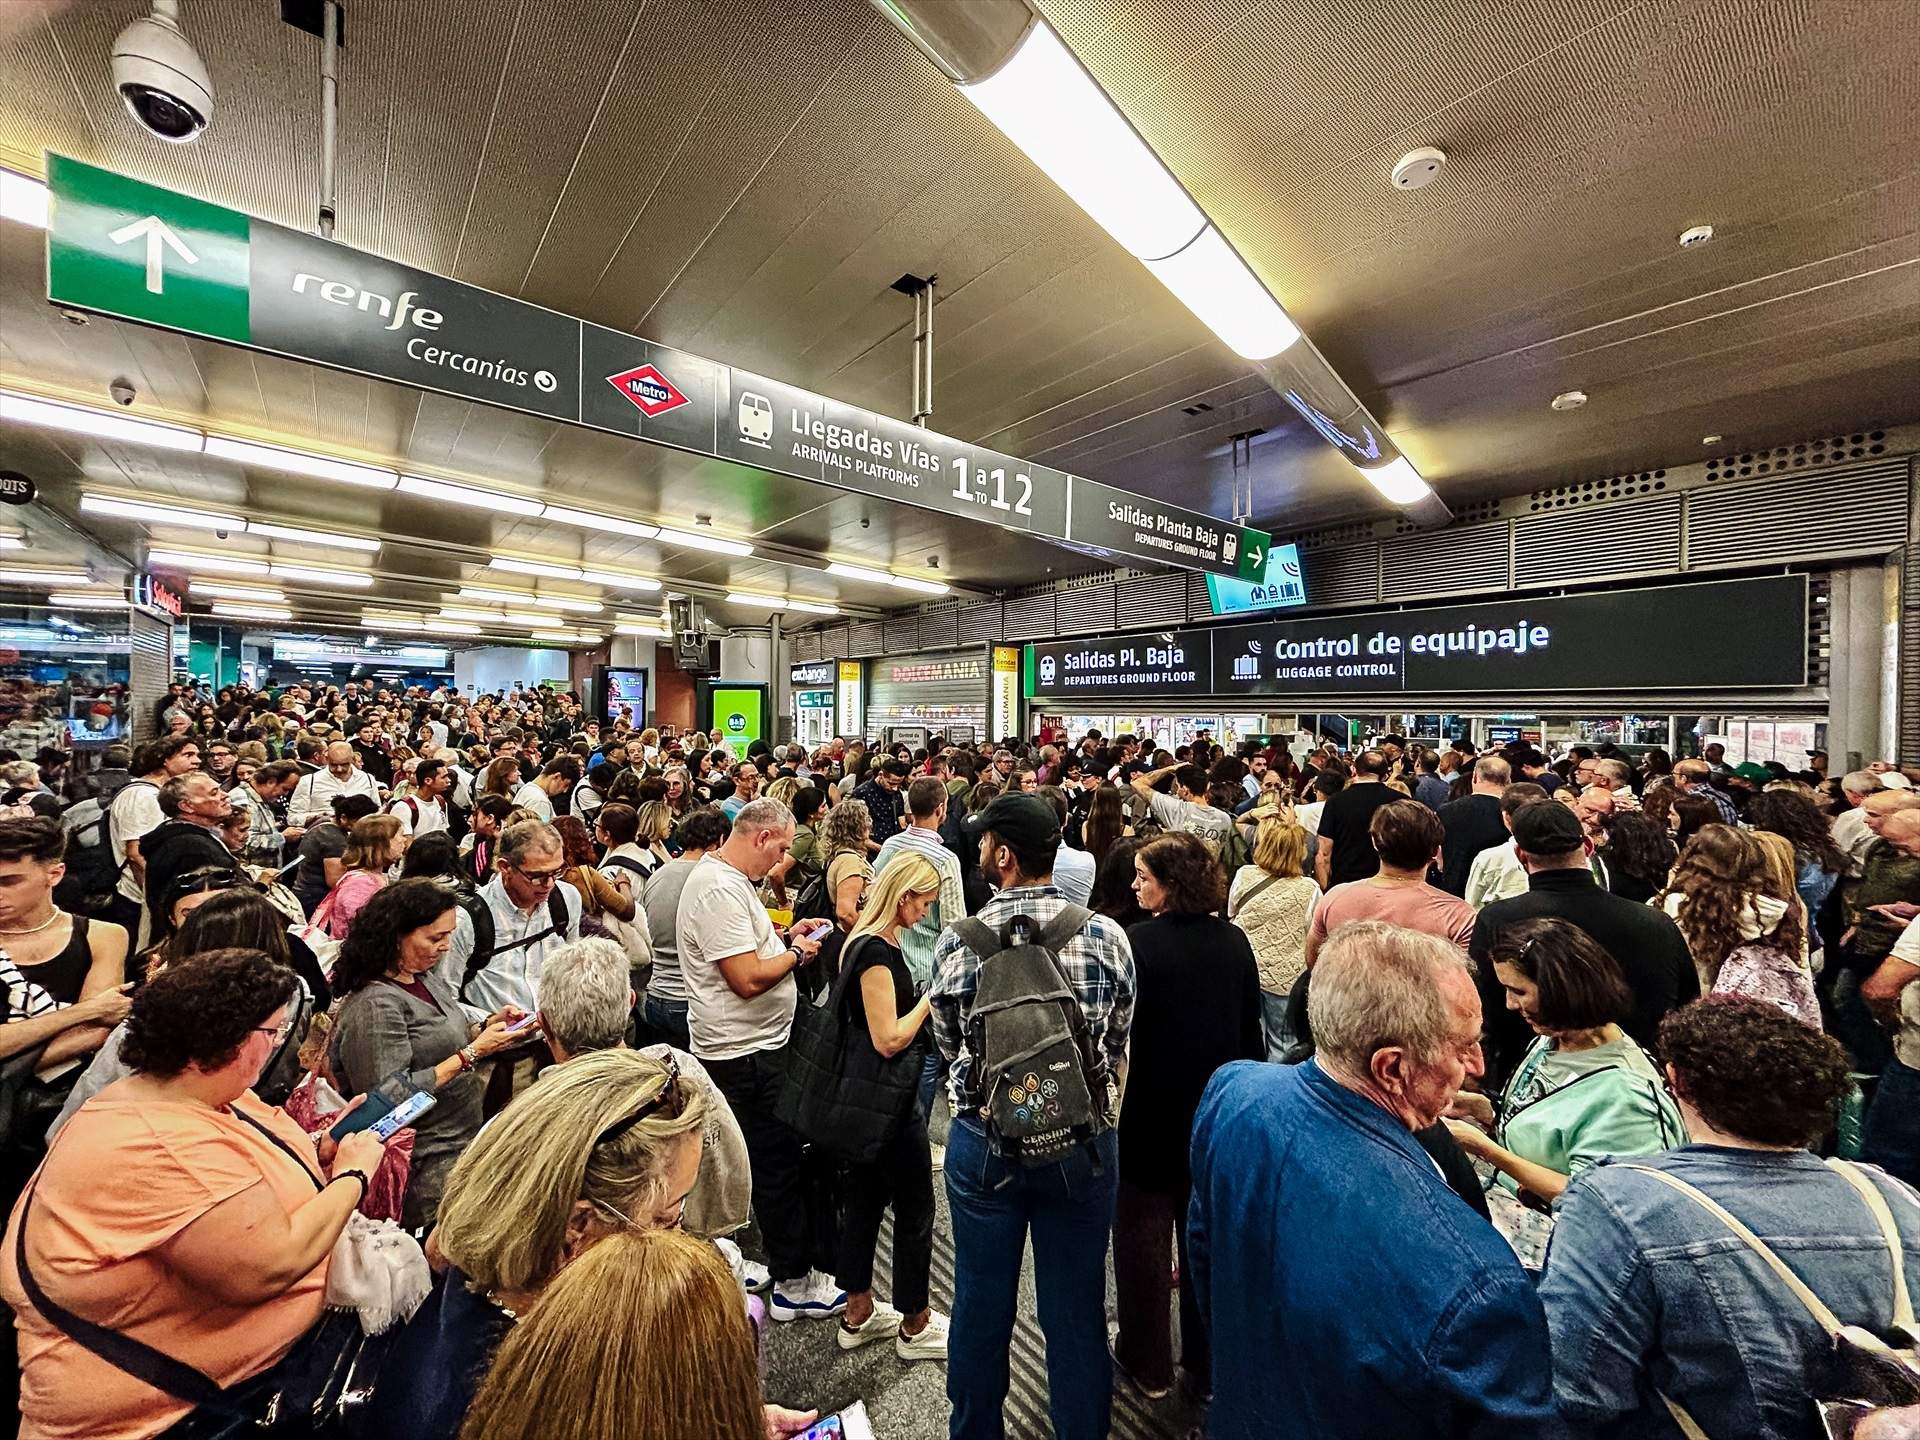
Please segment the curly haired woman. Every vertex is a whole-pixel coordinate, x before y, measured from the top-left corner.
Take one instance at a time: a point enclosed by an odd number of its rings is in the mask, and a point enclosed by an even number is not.
[[[1806,914],[1794,890],[1786,885],[1755,837],[1731,826],[1712,824],[1703,827],[1681,852],[1667,886],[1653,901],[1675,921],[1688,944],[1704,993],[1739,993],[1768,1001],[1818,1028],[1819,1010],[1803,958],[1806,952]]]

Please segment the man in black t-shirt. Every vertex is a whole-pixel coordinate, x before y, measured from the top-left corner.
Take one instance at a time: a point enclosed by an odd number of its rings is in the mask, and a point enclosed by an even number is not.
[[[1354,758],[1354,773],[1347,786],[1327,800],[1319,821],[1315,874],[1323,889],[1346,882],[1368,878],[1378,872],[1378,856],[1373,847],[1369,828],[1375,811],[1403,796],[1383,784],[1389,760],[1381,750],[1366,750]]]
[[[1484,850],[1505,844],[1509,834],[1499,800],[1511,779],[1511,769],[1506,759],[1491,755],[1481,757],[1473,766],[1471,793],[1438,809],[1444,832],[1441,887],[1456,896],[1464,897],[1474,858]]]

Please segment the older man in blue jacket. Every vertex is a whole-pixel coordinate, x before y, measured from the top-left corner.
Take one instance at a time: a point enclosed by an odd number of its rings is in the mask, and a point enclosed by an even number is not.
[[[1553,1420],[1548,1332],[1539,1299],[1507,1243],[1453,1192],[1413,1134],[1443,1116],[1465,1078],[1482,1073],[1477,987],[1455,946],[1377,921],[1343,926],[1319,954],[1308,995],[1318,1056],[1295,1068],[1240,1061],[1218,1071],[1205,1092],[1194,1126],[1189,1242],[1199,1303],[1212,1337],[1216,1394],[1208,1426],[1213,1440],[1264,1440],[1294,1434],[1325,1440],[1477,1440],[1541,1435]]]

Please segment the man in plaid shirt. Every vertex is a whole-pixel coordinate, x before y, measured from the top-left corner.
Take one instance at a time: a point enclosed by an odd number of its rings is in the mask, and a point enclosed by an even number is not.
[[[1050,1410],[1056,1440],[1100,1440],[1108,1434],[1112,1379],[1105,1343],[1105,1267],[1117,1187],[1117,1136],[1112,1127],[1055,1163],[1039,1166],[1010,1165],[992,1153],[977,1107],[967,1105],[970,1064],[965,1032],[983,961],[949,928],[936,946],[930,992],[932,1036],[947,1064],[956,1117],[948,1138],[945,1177],[954,1231],[955,1285],[948,1377],[951,1440],[1000,1440],[1023,1252],[1032,1229],[1041,1325],[1046,1338]],[[976,917],[997,932],[1021,914],[1044,926],[1070,904],[1051,880],[1062,832],[1053,806],[1037,794],[1001,794],[963,823],[966,835],[979,842],[982,871],[998,888]],[[1135,968],[1126,934],[1115,921],[1094,914],[1058,954],[1061,967],[1084,1012],[1092,1041],[1107,1063],[1111,1121],[1126,1056],[1135,996]]]

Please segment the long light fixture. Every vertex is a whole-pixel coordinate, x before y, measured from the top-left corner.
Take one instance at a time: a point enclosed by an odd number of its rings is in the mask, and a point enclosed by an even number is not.
[[[615,635],[647,637],[659,639],[668,638],[671,632],[665,625],[653,625],[635,622],[636,623],[615,623],[614,630]]]
[[[836,615],[840,613],[838,607],[827,603],[789,599],[787,605],[788,610],[823,615]]]
[[[457,592],[458,599],[483,600],[509,604],[528,603],[534,598],[528,593],[462,583]]]
[[[215,603],[210,608],[213,614],[227,617],[283,621],[292,620],[292,611],[284,607],[228,603]]]
[[[400,478],[396,470],[346,461],[314,453],[209,433],[205,442],[205,452],[213,457],[294,474],[387,490],[395,489]]]
[[[1397,505],[1413,504],[1433,492],[1409,460],[1402,456],[1386,465],[1368,469],[1362,468],[1360,472],[1386,500]]]
[[[246,527],[247,533],[298,543],[376,554],[382,547],[381,541],[337,533],[249,520]]]
[[[483,629],[479,624],[428,619],[421,623],[419,628],[432,633],[467,635],[479,635]]]
[[[190,593],[230,600],[279,604],[284,605],[288,599],[282,591],[195,579],[190,582]]]
[[[63,568],[33,569],[10,567],[0,568],[0,583],[34,586],[43,584],[52,587],[75,585],[90,585],[95,582],[87,570],[76,568]]]
[[[657,538],[661,543],[741,557],[753,555],[755,549],[750,543],[721,537],[662,527],[658,532]]]
[[[1013,54],[993,74],[959,89],[1096,222],[1154,273],[1160,281],[1237,354],[1254,361],[1269,359],[1291,346],[1301,335],[1279,305],[1049,25],[1036,18]]]
[[[46,182],[8,170],[0,169],[0,218],[45,230],[49,222],[49,191]]]
[[[947,583],[894,574],[889,576],[889,583],[894,587],[926,594],[937,595],[947,594],[951,587]]]
[[[151,502],[130,500],[86,491],[81,497],[79,507],[82,512],[175,526],[233,533],[246,531],[247,522],[242,515]]]
[[[531,596],[533,604],[539,607],[588,614],[600,613],[605,607],[601,602],[582,598],[545,595]]]
[[[538,518],[543,508],[540,502],[474,486],[402,473],[397,488],[403,492],[468,508]]]
[[[846,562],[832,561],[825,568],[827,573],[846,578],[887,585],[916,592],[937,595],[947,593],[951,588],[947,583],[900,575],[870,567]]]
[[[195,453],[202,449],[203,435],[197,430],[164,422],[144,420],[108,411],[42,399],[11,391],[0,391],[0,420],[44,426],[103,438]]]
[[[522,559],[494,554],[488,561],[488,568],[532,576],[579,580],[582,574],[580,567],[564,563]]]
[[[126,608],[130,603],[124,595],[104,593],[55,591],[48,595],[48,604],[70,609],[101,610]]]
[[[730,592],[724,597],[727,602],[778,611],[785,610],[788,606],[786,599],[742,592]]]
[[[28,543],[23,535],[0,533],[0,551],[19,551],[29,548]]]
[[[589,530],[623,534],[639,538],[654,538],[659,532],[659,526],[648,523],[576,509],[570,507],[548,503],[543,508],[541,518],[559,523],[574,525]]]
[[[591,569],[583,569],[579,577],[583,582],[601,585],[606,588],[628,591],[652,593],[661,590],[661,582],[657,578]]]
[[[271,574],[277,578],[297,580],[323,585],[357,589],[372,588],[373,576],[365,571],[341,570],[273,560],[269,566]]]
[[[185,570],[190,574],[201,569],[209,572],[267,577],[271,572],[268,562],[262,559],[204,554],[167,548],[149,549],[147,557],[149,564]]]

